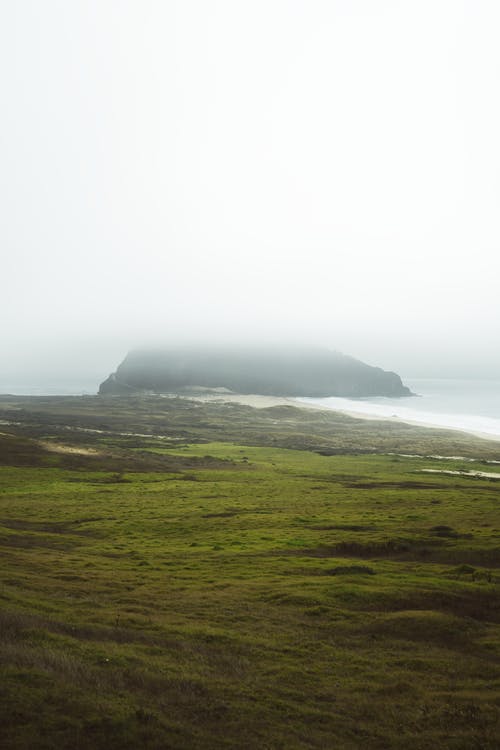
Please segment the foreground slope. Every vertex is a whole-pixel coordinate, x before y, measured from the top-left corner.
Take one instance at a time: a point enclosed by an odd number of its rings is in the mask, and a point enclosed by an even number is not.
[[[500,459],[492,443],[471,441],[469,461],[354,453],[322,455],[328,439],[334,441],[335,424],[307,413],[308,434],[298,415],[271,409],[272,417],[245,408],[233,422],[223,404],[204,406],[179,399],[169,401],[170,434],[124,429],[154,421],[154,399],[130,401],[93,399],[19,400],[0,414],[17,416],[0,437],[0,535],[2,591],[0,661],[0,739],[4,748],[200,748],[448,748],[498,748],[500,664],[499,547],[498,480],[424,473],[423,469],[499,467],[481,461],[481,445],[491,461]],[[277,440],[310,440],[310,451],[261,444],[272,421]],[[207,436],[230,424],[234,433],[239,425],[241,440],[215,441]],[[389,439],[384,427],[366,423],[374,446]],[[415,446],[430,446],[428,432],[414,428]],[[341,419],[338,433],[349,432]]]

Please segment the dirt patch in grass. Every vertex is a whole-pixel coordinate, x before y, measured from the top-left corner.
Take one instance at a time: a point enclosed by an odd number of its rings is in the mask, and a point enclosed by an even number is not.
[[[337,530],[359,532],[368,532],[375,531],[377,527],[373,525],[347,524],[331,524],[329,525],[315,525],[310,527],[311,529],[316,530],[322,531]]]
[[[396,482],[390,481],[347,482],[343,483],[345,487],[356,489],[416,489],[420,490],[437,489],[442,489],[443,485],[435,483],[427,483],[409,480],[411,481],[400,481]]]
[[[477,620],[433,610],[405,610],[383,615],[372,620],[362,628],[362,632],[372,637],[414,641],[421,641],[431,644],[437,643],[446,646],[462,647],[466,644],[471,645],[471,638],[479,635],[482,631],[482,627]]]
[[[47,451],[61,454],[80,455],[87,455],[92,456],[101,453],[97,449],[89,447],[66,445],[49,441],[39,441],[39,445]]]
[[[349,565],[347,566],[339,566],[322,571],[322,574],[327,575],[335,576],[342,575],[375,575],[375,570],[369,566],[357,565]]]
[[[82,529],[78,529],[79,524],[99,521],[103,518],[86,518],[73,521],[56,522],[52,521],[31,521],[15,519],[6,519],[0,520],[0,525],[13,530],[20,530],[53,534],[68,534],[87,535],[92,534],[92,530]]]
[[[366,608],[375,611],[401,613],[408,611],[446,613],[462,620],[462,626],[466,633],[471,621],[500,623],[500,601],[495,586],[480,586],[463,590],[452,591],[428,590],[417,590],[375,594],[371,599],[366,601]]]
[[[0,536],[0,545],[5,547],[25,549],[44,548],[56,550],[63,550],[68,551],[82,544],[82,541],[74,538],[68,539],[69,538],[46,537],[36,534],[25,535],[17,534],[13,534],[6,536]]]
[[[343,541],[333,545],[322,545],[312,548],[289,549],[273,551],[269,554],[300,557],[334,558],[339,557],[371,559],[384,559],[403,562],[412,561],[424,563],[438,563],[455,565],[462,564],[480,565],[491,567],[500,567],[500,548],[492,548],[486,549],[456,546],[451,544],[451,540],[437,536],[423,540],[390,539],[382,541],[367,542],[353,541]]]

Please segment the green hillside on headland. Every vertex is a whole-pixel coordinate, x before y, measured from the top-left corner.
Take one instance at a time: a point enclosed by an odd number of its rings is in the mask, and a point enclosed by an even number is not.
[[[353,419],[343,415],[287,406],[258,409],[223,402],[203,403],[180,398],[138,397],[1,398],[0,403],[0,546],[1,550],[0,739],[1,748],[155,750],[358,748],[490,750],[498,749],[500,690],[500,444],[459,433]],[[498,475],[498,479],[465,475],[472,469]],[[426,473],[428,468],[462,474]]]

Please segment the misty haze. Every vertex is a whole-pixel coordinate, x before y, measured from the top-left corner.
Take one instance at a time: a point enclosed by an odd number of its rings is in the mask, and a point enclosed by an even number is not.
[[[263,750],[425,750],[497,750],[499,744],[500,616],[499,612],[500,340],[500,138],[500,5],[492,0],[203,0],[21,0],[0,3],[1,159],[0,522],[0,746],[6,750]]]
[[[1,169],[3,290],[2,381],[59,379],[97,384],[132,348],[196,337],[203,340],[264,338],[320,344],[408,377],[498,377],[499,169],[500,104],[496,96],[500,57],[496,40],[500,9],[492,2],[298,2],[149,2],[146,9],[135,0],[103,3],[23,0],[0,9],[3,105]]]

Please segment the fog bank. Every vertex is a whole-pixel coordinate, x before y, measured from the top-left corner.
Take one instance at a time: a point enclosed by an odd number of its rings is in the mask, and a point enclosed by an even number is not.
[[[500,371],[498,281],[500,274],[500,181],[500,100],[495,96],[500,72],[500,7],[493,1],[424,0],[418,3],[358,0],[271,0],[240,4],[228,1],[92,0],[25,0],[0,7],[0,78],[3,100],[0,180],[2,271],[0,366],[1,378],[95,378],[97,386],[131,348],[178,341],[286,341],[324,345],[404,375],[425,376],[498,377]]]

